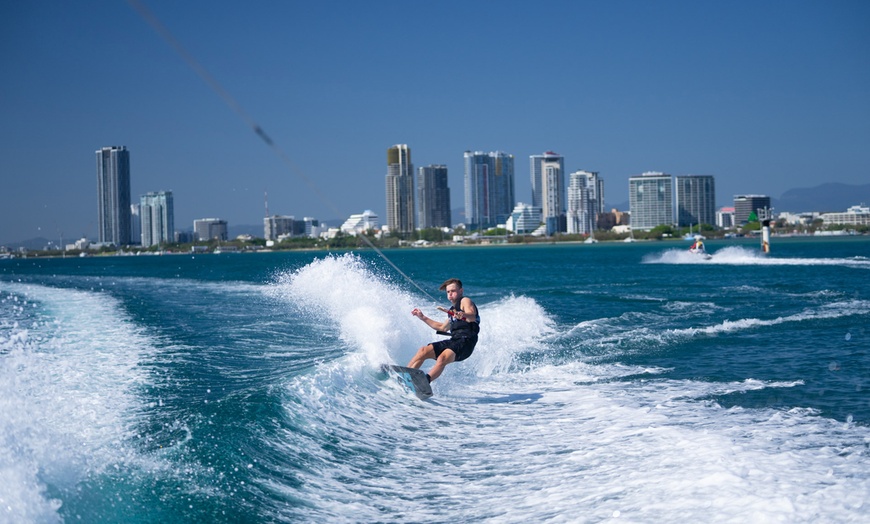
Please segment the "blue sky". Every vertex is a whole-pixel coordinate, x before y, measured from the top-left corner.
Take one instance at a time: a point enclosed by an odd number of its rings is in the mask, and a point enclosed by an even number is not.
[[[123,144],[131,151],[132,197],[158,190],[174,191],[177,229],[190,228],[195,218],[221,217],[233,224],[262,224],[265,191],[269,194],[269,213],[334,219],[371,208],[385,219],[386,149],[397,142],[410,145],[414,165],[447,164],[453,208],[463,207],[463,151],[505,151],[516,156],[517,200],[530,201],[528,156],[550,150],[563,154],[567,170],[597,170],[604,180],[607,203],[627,202],[628,177],[647,171],[716,176],[718,204],[725,205],[739,192],[779,196],[786,190],[829,182],[870,183],[870,2],[858,1],[591,1],[548,2],[418,1],[225,2],[144,0],[144,4],[282,149],[285,160],[268,147],[224,101],[126,1],[0,1],[0,169],[3,197],[0,206],[0,244],[36,237],[97,236],[95,149]]]

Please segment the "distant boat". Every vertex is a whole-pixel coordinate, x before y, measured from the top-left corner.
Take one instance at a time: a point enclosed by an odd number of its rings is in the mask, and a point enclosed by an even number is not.
[[[702,250],[694,251],[690,250],[690,254],[691,253],[703,259],[704,260],[708,260],[712,259],[712,255]]]
[[[699,235],[694,238],[694,243],[689,249],[689,253],[701,257],[705,260],[709,260],[713,256],[706,252],[702,239],[703,238]]]

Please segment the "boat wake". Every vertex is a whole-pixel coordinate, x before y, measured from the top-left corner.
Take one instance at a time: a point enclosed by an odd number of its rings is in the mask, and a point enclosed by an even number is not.
[[[768,266],[832,266],[851,267],[863,269],[870,269],[870,260],[866,257],[834,258],[787,258],[764,254],[758,250],[737,246],[729,246],[710,253],[710,257],[706,258],[682,249],[670,249],[663,252],[644,256],[643,263],[649,264],[698,264],[721,265]]]

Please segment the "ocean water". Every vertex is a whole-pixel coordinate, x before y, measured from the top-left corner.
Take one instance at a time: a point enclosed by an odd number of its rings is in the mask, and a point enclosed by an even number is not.
[[[870,239],[795,240],[774,238],[771,255],[762,257],[755,242],[707,242],[714,259],[701,261],[677,243],[511,246],[389,250],[385,253],[425,294],[373,251],[153,256],[0,261],[0,522],[828,522],[867,522],[870,511]],[[405,364],[420,345],[440,338],[409,312],[419,306],[432,317],[446,301],[437,286],[448,277],[460,277],[481,311],[482,329],[477,350],[468,361],[451,365],[434,385],[434,398],[424,402],[376,370],[382,362]]]

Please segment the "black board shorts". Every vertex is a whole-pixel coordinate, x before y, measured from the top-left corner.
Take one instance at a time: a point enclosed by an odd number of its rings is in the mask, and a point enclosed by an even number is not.
[[[464,360],[471,356],[477,342],[477,336],[471,337],[460,337],[437,341],[432,343],[436,358],[446,349],[450,349],[456,354],[455,363]]]

